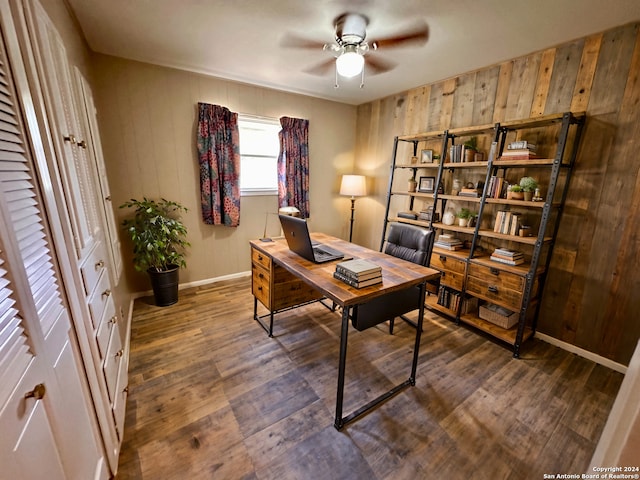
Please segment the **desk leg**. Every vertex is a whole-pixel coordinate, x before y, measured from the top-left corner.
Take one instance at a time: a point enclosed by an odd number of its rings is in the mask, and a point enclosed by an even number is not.
[[[412,363],[411,374],[409,379],[409,383],[413,386],[415,386],[415,382],[421,337],[422,330],[423,326],[424,312],[425,309],[426,283],[423,283],[420,287],[420,304],[419,313],[417,325],[413,359]]]
[[[347,347],[347,341],[349,322],[349,313],[352,307],[344,307],[342,314],[342,321],[340,341],[340,349],[339,366],[337,390],[336,407],[335,421],[334,425],[337,430],[341,430],[344,425],[344,422],[342,417],[343,403],[344,387]]]

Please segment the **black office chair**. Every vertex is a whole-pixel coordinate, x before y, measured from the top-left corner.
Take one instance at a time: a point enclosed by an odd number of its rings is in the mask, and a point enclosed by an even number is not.
[[[394,322],[395,318],[399,317],[417,329],[416,323],[406,317],[405,314],[418,309],[420,300],[419,289],[411,288],[394,293],[368,303],[354,307],[352,318],[352,325],[358,330],[363,330],[384,321],[390,320],[389,328],[390,334],[393,334]],[[384,253],[421,265],[428,266],[430,262],[431,253],[433,245],[433,231],[408,224],[396,223],[391,223],[385,244]]]

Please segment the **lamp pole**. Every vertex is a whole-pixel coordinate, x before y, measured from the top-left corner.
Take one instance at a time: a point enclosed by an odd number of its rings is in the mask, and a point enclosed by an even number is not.
[[[352,242],[352,237],[354,220],[355,206],[355,196],[351,196],[351,210],[350,225],[349,238],[349,242]]]

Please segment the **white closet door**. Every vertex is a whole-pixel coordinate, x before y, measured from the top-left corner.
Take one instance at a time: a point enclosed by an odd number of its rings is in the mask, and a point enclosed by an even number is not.
[[[83,137],[86,142],[83,147],[92,163],[96,174],[95,183],[99,190],[102,212],[104,216],[105,233],[111,265],[110,271],[112,284],[117,286],[122,270],[122,262],[121,245],[118,234],[118,228],[115,218],[102,150],[98,125],[97,112],[94,102],[92,93],[88,83],[77,67],[73,67],[74,77],[80,109]]]
[[[26,87],[26,75],[7,0],[0,1],[0,225],[0,369],[0,478],[28,480],[46,478],[97,478],[104,462],[89,408],[90,400],[85,394],[82,377],[73,350],[69,315],[60,284],[55,257],[50,244],[49,229],[43,204],[35,177],[31,145],[25,133],[23,118],[31,104]],[[20,97],[16,92],[14,78],[20,78]]]

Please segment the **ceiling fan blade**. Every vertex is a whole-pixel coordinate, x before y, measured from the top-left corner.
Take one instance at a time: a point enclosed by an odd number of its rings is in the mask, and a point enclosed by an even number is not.
[[[370,54],[365,56],[365,69],[368,74],[374,75],[384,73],[394,68],[396,65],[395,63],[387,60],[382,59],[381,57]]]
[[[313,49],[322,50],[325,45],[325,43],[301,37],[290,33],[286,33],[281,39],[280,46],[292,48]]]
[[[391,48],[408,46],[413,45],[424,45],[427,41],[429,37],[429,29],[426,23],[425,23],[404,32],[404,33],[385,38],[377,39],[370,41],[369,43],[374,49],[381,48]]]
[[[308,68],[304,70],[307,73],[318,76],[325,76],[335,68],[335,57],[325,61],[314,66]]]

